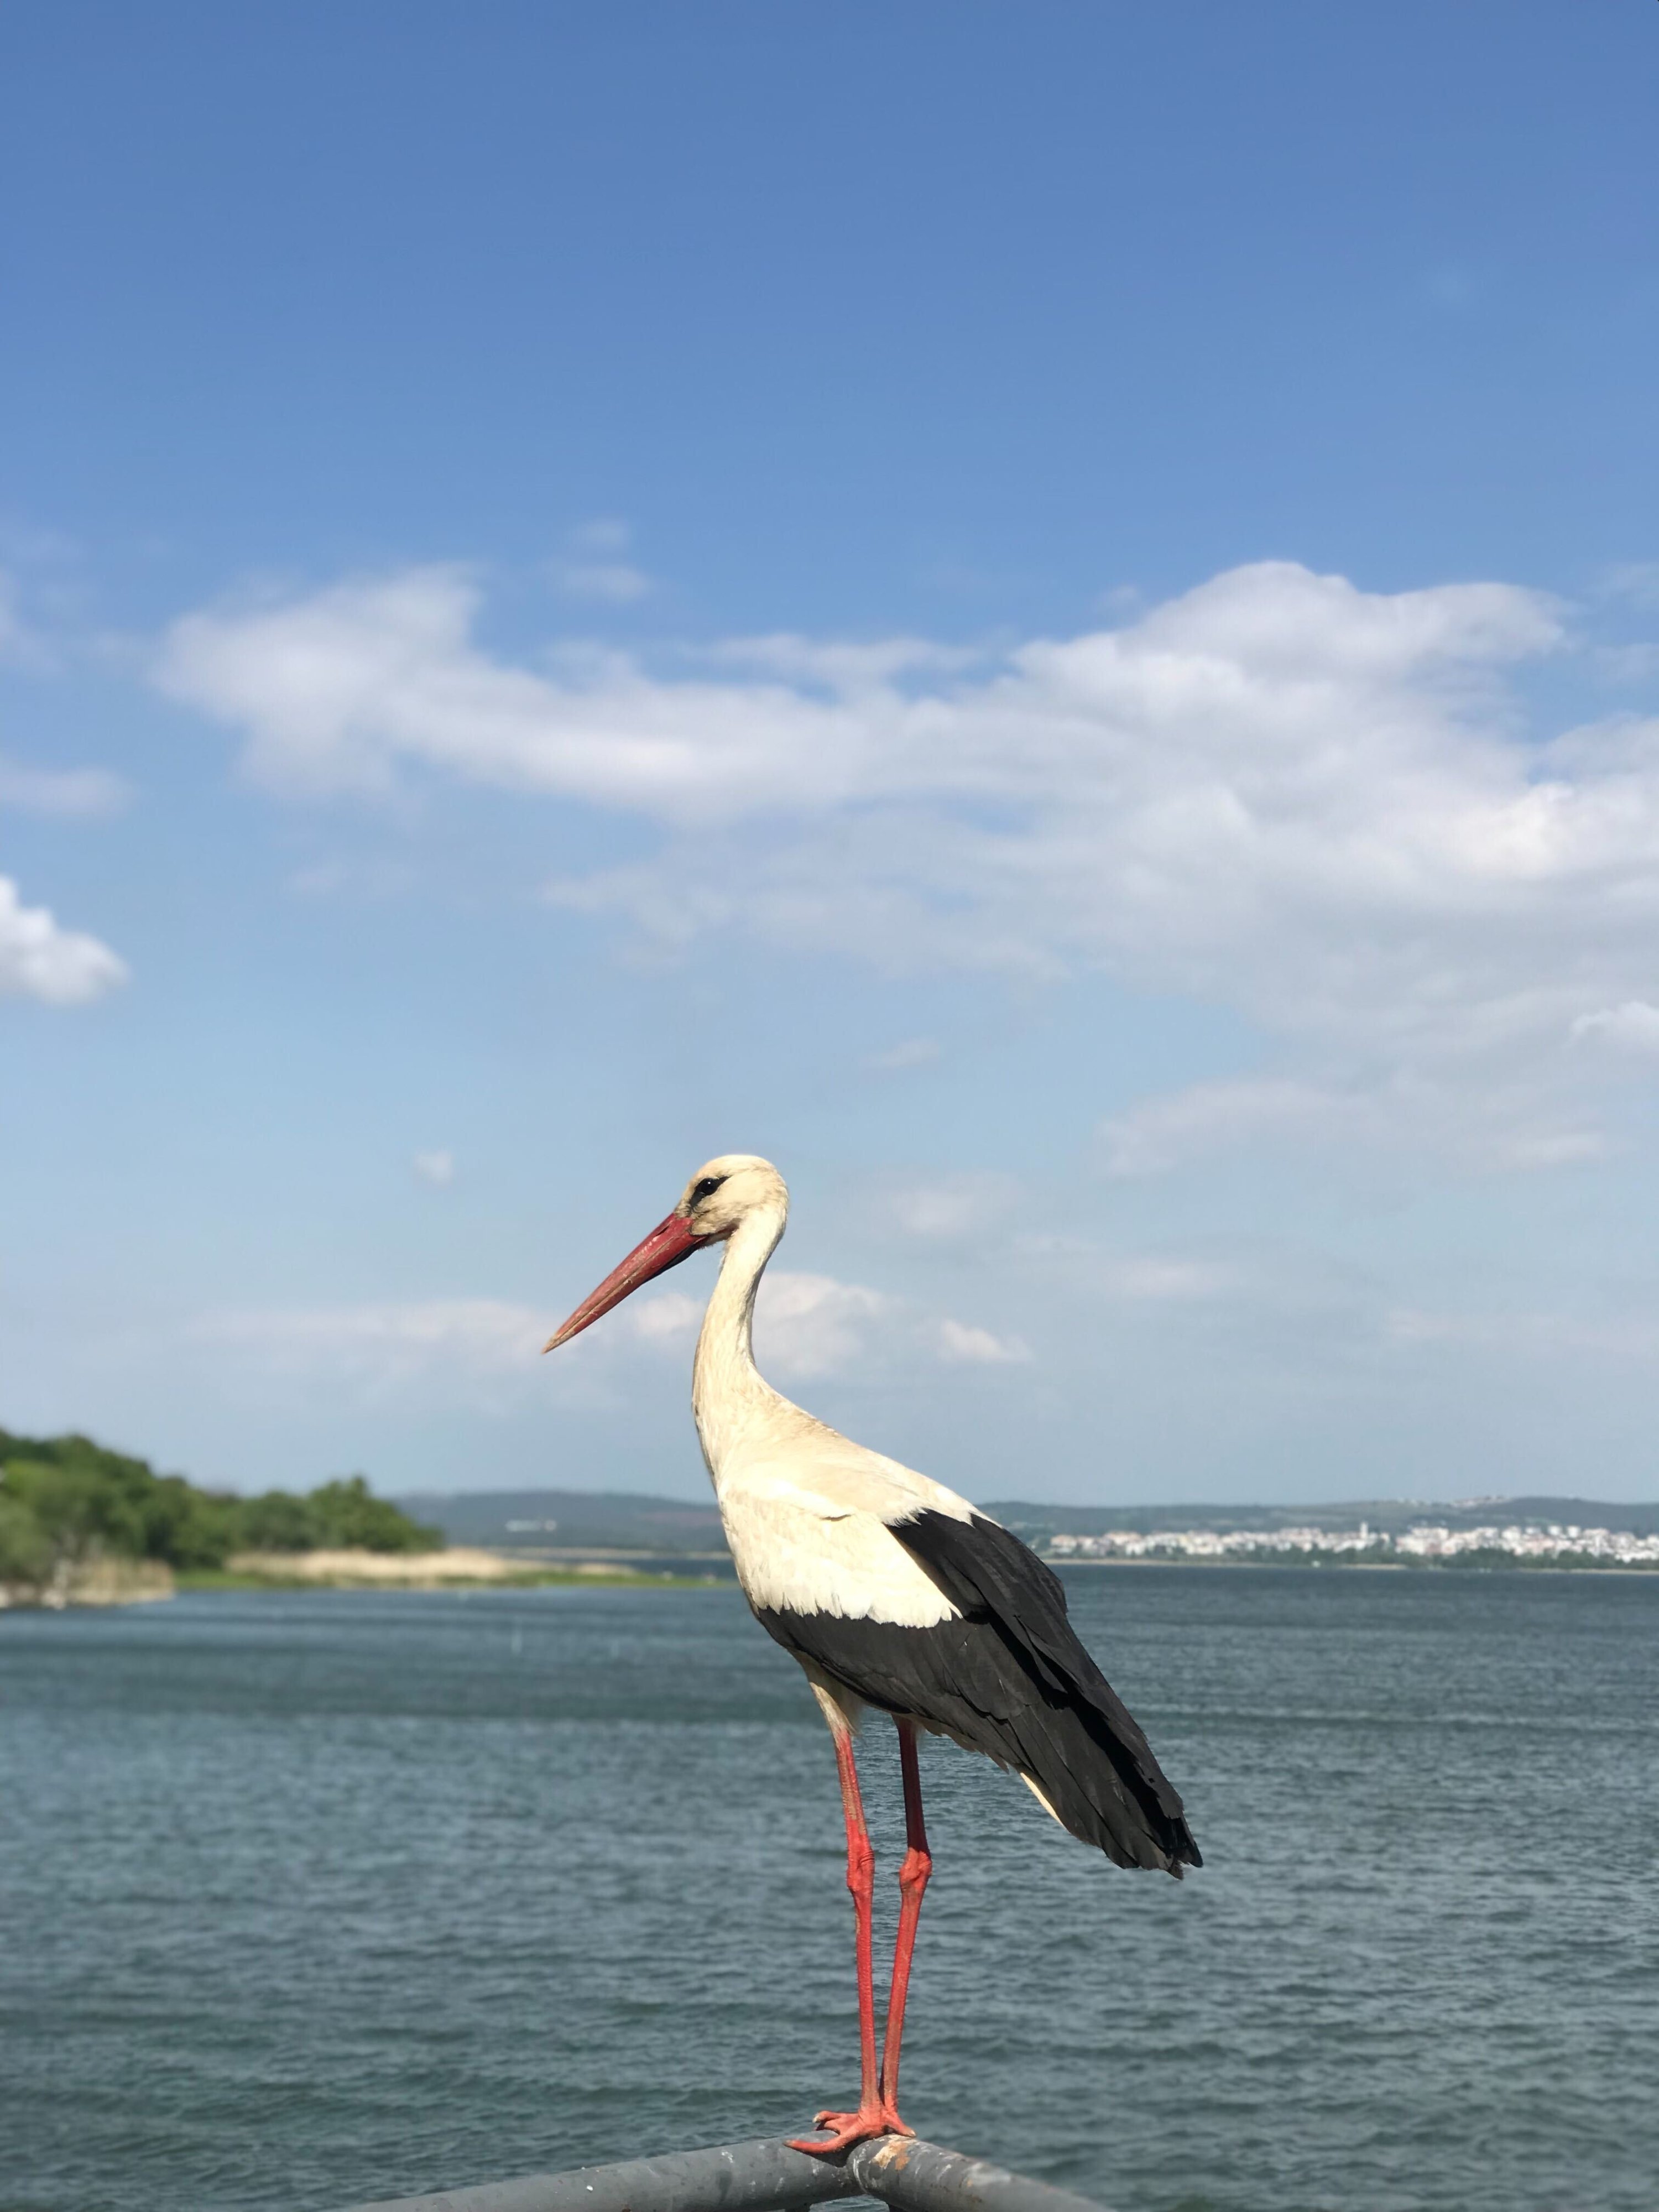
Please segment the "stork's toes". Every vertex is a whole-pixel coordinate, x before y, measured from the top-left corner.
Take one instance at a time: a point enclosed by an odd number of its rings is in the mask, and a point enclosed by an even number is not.
[[[814,2126],[829,2131],[827,2136],[790,2139],[789,2147],[819,2156],[833,2155],[849,2149],[859,2142],[891,2134],[912,2136],[915,2132],[904,2123],[891,2106],[880,2103],[850,2112],[825,2110],[816,2114]]]

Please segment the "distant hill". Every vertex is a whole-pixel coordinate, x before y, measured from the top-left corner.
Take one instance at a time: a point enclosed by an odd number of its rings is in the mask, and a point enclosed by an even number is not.
[[[1460,1500],[1454,1504],[1398,1499],[1275,1506],[1190,1504],[1075,1506],[1016,1500],[988,1503],[985,1510],[1031,1542],[1059,1534],[1097,1534],[1117,1529],[1195,1528],[1272,1531],[1304,1524],[1340,1531],[1361,1526],[1395,1534],[1424,1520],[1456,1528],[1511,1522],[1598,1526],[1645,1535],[1659,1533],[1659,1503],[1630,1504],[1544,1496]],[[714,1504],[633,1493],[537,1489],[406,1497],[398,1501],[404,1510],[437,1526],[451,1542],[540,1554],[610,1551],[664,1558],[725,1551],[724,1536]]]
[[[633,1493],[538,1489],[420,1495],[419,1514],[441,1529],[450,1542],[535,1553],[619,1551],[669,1557],[702,1552],[720,1553],[726,1548],[719,1515],[711,1498],[707,1504]]]
[[[1267,1532],[1299,1526],[1317,1526],[1331,1530],[1357,1529],[1363,1524],[1393,1535],[1424,1521],[1458,1529],[1492,1524],[1528,1523],[1595,1526],[1644,1535],[1659,1533],[1659,1503],[1620,1503],[1554,1496],[1485,1497],[1453,1502],[1397,1499],[1267,1506],[1185,1504],[1120,1506],[1059,1506],[1026,1501],[988,1502],[986,1510],[1030,1542],[1058,1534],[1099,1534],[1122,1528],[1146,1531],[1154,1528]]]

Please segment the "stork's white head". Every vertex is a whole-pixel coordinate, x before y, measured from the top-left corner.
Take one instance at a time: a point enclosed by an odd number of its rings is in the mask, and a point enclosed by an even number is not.
[[[756,1155],[732,1154],[709,1160],[691,1176],[673,1212],[693,1229],[700,1242],[720,1241],[731,1236],[747,1217],[759,1211],[787,1213],[788,1199],[784,1180],[773,1164]]]
[[[707,1163],[690,1179],[677,1206],[580,1304],[544,1347],[550,1352],[571,1340],[644,1284],[677,1265],[703,1247],[731,1238],[750,1218],[765,1216],[775,1243],[787,1213],[787,1190],[781,1174],[769,1162],[755,1155],[723,1155]]]

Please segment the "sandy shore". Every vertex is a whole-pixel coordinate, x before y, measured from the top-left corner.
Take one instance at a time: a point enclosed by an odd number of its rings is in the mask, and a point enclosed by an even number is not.
[[[386,1553],[353,1549],[316,1550],[304,1553],[247,1552],[234,1555],[227,1563],[228,1573],[337,1586],[393,1586],[405,1588],[434,1588],[453,1583],[489,1583],[522,1574],[522,1565],[482,1548],[458,1547],[429,1553]]]
[[[0,1607],[60,1610],[67,1607],[118,1606],[169,1600],[176,1593],[173,1571],[162,1562],[117,1557],[89,1561],[45,1590],[30,1586],[0,1584]]]
[[[344,1549],[297,1553],[247,1552],[234,1555],[227,1563],[228,1574],[291,1584],[299,1583],[339,1588],[439,1589],[453,1585],[563,1579],[574,1576],[600,1579],[641,1579],[627,1564],[584,1562],[550,1571],[538,1563],[469,1547],[454,1547],[430,1553],[384,1553]]]

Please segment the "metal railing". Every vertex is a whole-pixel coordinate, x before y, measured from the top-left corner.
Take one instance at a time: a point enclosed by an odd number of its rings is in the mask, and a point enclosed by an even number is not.
[[[1093,2202],[963,2154],[899,2135],[863,2142],[833,2162],[793,2149],[781,2139],[757,2141],[455,2189],[356,2208],[356,2212],[802,2212],[808,2206],[858,2196],[872,2196],[897,2212],[1103,2212]]]

